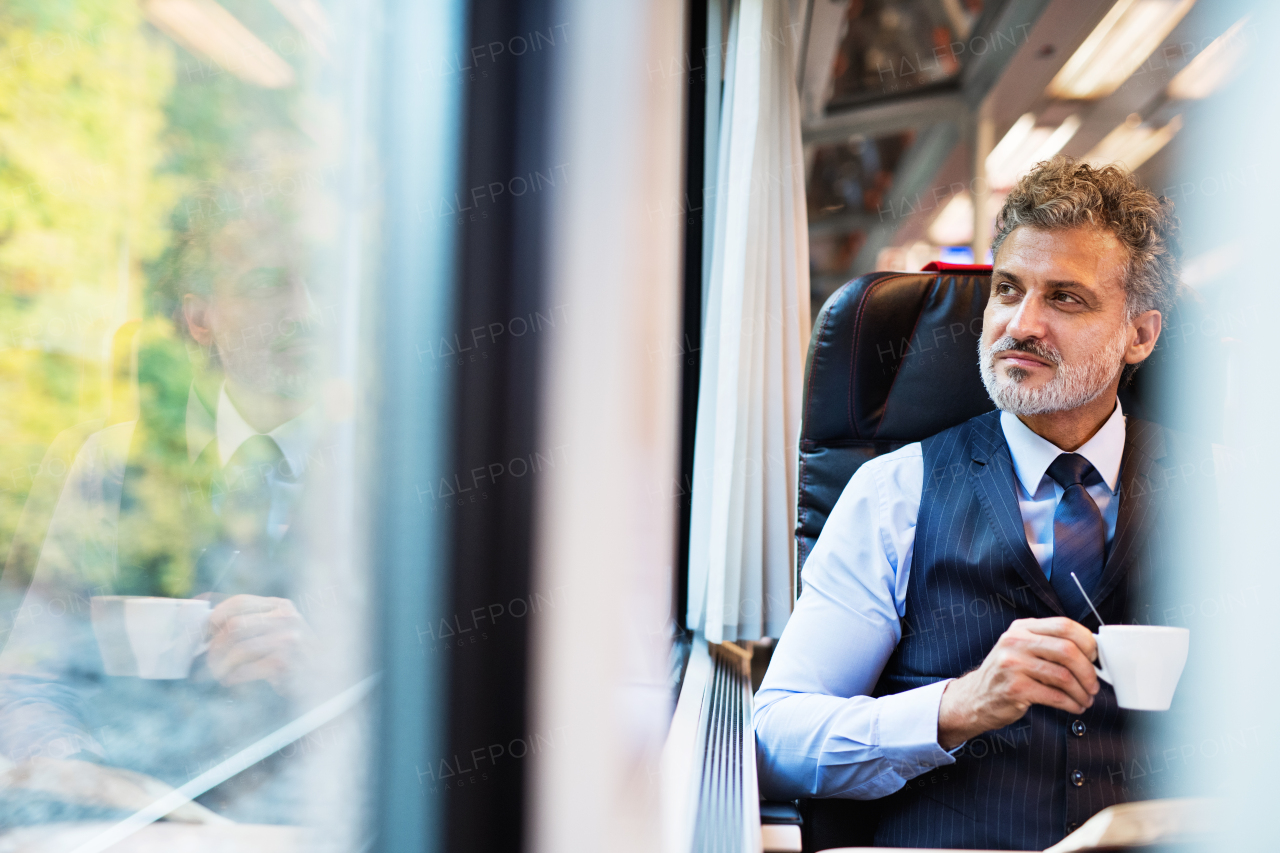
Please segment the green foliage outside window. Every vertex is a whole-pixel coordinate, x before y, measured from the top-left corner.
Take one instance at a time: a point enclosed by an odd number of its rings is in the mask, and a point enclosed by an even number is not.
[[[182,420],[190,380],[203,368],[203,357],[178,330],[179,288],[165,278],[176,238],[207,205],[210,187],[225,186],[228,177],[276,167],[282,121],[290,123],[292,93],[250,87],[208,60],[191,55],[149,25],[137,0],[18,0],[0,6],[0,561],[8,554],[5,583],[24,583],[40,550],[43,527],[80,442],[102,426],[136,417],[140,400],[160,420]],[[260,33],[285,24],[260,8],[226,4]],[[179,441],[154,441],[151,449],[174,457],[151,459],[159,471],[180,469],[185,459]],[[189,580],[187,566],[166,568],[162,585],[176,595]],[[172,507],[157,507],[156,537],[177,536]]]

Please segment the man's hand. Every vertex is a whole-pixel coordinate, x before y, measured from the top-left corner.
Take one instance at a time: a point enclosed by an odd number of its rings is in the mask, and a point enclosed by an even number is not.
[[[1045,705],[1078,714],[1090,707],[1099,688],[1097,676],[1091,661],[1096,659],[1096,644],[1092,634],[1080,624],[1064,617],[1015,620],[979,667],[947,685],[941,698],[938,726],[938,744],[945,749],[952,749],[970,738],[1021,719],[1032,704]]]
[[[282,692],[288,681],[303,664],[309,644],[309,628],[289,599],[244,595],[236,595],[224,601],[212,610],[209,621],[211,637],[207,660],[211,672],[224,687],[259,680],[267,680],[277,692]]]

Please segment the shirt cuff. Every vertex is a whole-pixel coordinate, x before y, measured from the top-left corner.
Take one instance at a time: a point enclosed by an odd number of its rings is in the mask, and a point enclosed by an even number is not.
[[[942,694],[951,678],[918,688],[882,697],[879,716],[879,743],[884,757],[891,762],[895,770],[903,779],[908,780],[937,767],[955,763],[953,754],[941,748],[937,741],[939,710]]]

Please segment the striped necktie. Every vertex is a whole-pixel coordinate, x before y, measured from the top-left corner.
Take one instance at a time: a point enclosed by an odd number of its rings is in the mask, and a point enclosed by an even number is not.
[[[265,541],[267,534],[267,524],[272,502],[271,481],[286,465],[282,452],[272,437],[260,434],[253,436],[242,443],[223,470],[226,486],[225,497],[220,509],[224,527],[231,540],[243,547]]]
[[[1054,514],[1054,544],[1050,581],[1067,616],[1078,621],[1085,617],[1089,610],[1088,604],[1070,576],[1074,572],[1087,593],[1093,594],[1101,577],[1106,547],[1104,522],[1096,504],[1085,488],[1086,479],[1099,476],[1087,459],[1076,453],[1063,453],[1048,467],[1047,474],[1065,490]]]

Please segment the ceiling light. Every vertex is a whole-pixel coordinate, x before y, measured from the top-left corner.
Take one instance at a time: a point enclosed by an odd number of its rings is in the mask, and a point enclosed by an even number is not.
[[[1182,126],[1181,116],[1176,116],[1160,129],[1145,126],[1138,114],[1132,114],[1104,138],[1083,159],[1092,166],[1120,165],[1130,171],[1135,171],[1169,142]]]
[[[1079,129],[1081,121],[1077,115],[1071,115],[1063,121],[1061,125],[1051,133],[1041,146],[1036,149],[1031,158],[1031,164],[1052,158],[1066,145]]]
[[[1047,93],[1052,97],[1064,99],[1097,99],[1111,94],[1144,62],[1177,25],[1196,0],[1118,0],[1053,79]]]
[[[989,172],[997,168],[999,164],[1008,159],[1013,152],[1021,146],[1035,126],[1035,116],[1029,112],[1024,114],[1018,119],[1001,140],[992,150],[986,159],[986,167]]]
[[[292,85],[295,79],[291,66],[214,0],[146,0],[143,5],[144,14],[151,23],[191,52],[208,57],[219,70],[224,70],[249,83],[268,88],[282,88]]]
[[[1034,117],[1028,113],[1021,118],[994,149],[986,161],[988,183],[994,189],[1006,189],[1012,186],[1018,178],[1039,162],[1050,159],[1067,144],[1080,127],[1080,119],[1074,115],[1068,117],[1056,128],[1034,126]]]
[[[1167,93],[1171,99],[1202,99],[1213,93],[1229,80],[1238,67],[1245,51],[1245,40],[1242,35],[1243,28],[1248,19],[1248,15],[1237,22],[1193,59],[1169,82]]]
[[[927,233],[930,241],[936,245],[962,245],[972,243],[974,234],[974,212],[972,195],[967,191],[961,191],[950,198],[929,226]],[[991,193],[988,197],[986,215],[983,220],[988,231],[992,230],[995,219],[1005,199],[1005,193]]]
[[[928,228],[928,234],[930,241],[937,245],[952,245],[972,242],[974,221],[972,199],[968,191],[961,191],[951,197]]]

